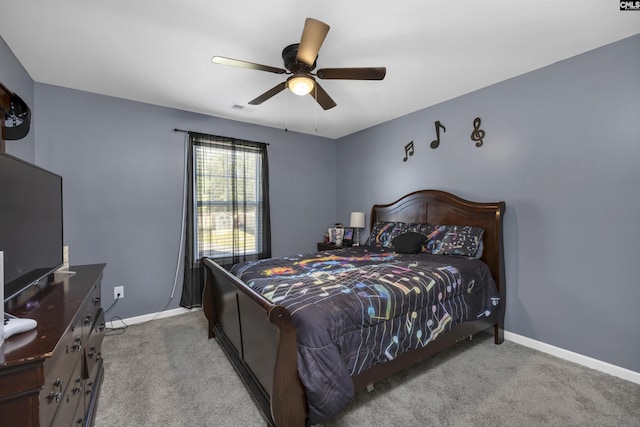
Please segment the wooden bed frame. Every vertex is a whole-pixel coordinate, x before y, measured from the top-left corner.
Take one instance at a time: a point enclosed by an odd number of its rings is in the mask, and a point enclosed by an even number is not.
[[[203,257],[202,262],[205,284],[203,296],[203,311],[209,322],[209,338],[215,337],[255,400],[269,425],[274,426],[305,426],[308,412],[305,391],[297,372],[297,343],[295,329],[290,315],[284,307],[269,301],[210,259]],[[411,193],[392,203],[372,206],[370,221],[372,226],[376,221],[397,221],[446,225],[470,225],[484,228],[482,260],[489,266],[501,297],[500,309],[487,318],[460,324],[425,347],[411,351],[353,377],[354,389],[358,391],[411,365],[426,359],[479,332],[492,327],[496,345],[503,342],[504,309],[506,298],[503,241],[503,228],[504,202],[482,203],[468,201],[446,192],[435,190],[424,190]]]

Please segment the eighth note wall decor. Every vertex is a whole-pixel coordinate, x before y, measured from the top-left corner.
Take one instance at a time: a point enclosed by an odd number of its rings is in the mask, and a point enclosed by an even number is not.
[[[475,142],[475,146],[479,147],[483,146],[486,133],[483,129],[480,128],[481,124],[481,117],[476,117],[473,122],[473,131],[471,132],[470,139]],[[446,132],[446,127],[439,121],[435,121],[434,126],[435,124],[436,139],[430,142],[430,146],[433,150],[439,147],[441,142],[440,130],[444,133]],[[407,162],[408,158],[414,155],[414,141],[411,141],[404,146],[405,155],[403,158],[403,162]]]

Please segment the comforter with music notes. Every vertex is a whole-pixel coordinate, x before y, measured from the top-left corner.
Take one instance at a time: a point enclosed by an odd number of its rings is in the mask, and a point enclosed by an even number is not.
[[[330,419],[342,410],[354,396],[352,377],[375,365],[394,359],[406,351],[424,346],[459,323],[488,316],[499,306],[499,296],[488,266],[481,261],[424,253],[412,255],[395,253],[389,249],[360,246],[329,251],[248,262],[235,265],[231,271],[250,287],[270,300],[287,308],[295,324],[298,344],[298,371],[306,390],[311,422],[317,423]]]

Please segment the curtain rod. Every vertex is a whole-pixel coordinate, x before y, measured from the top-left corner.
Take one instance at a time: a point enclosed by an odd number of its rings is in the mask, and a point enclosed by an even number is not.
[[[197,133],[205,135],[209,135],[207,134],[204,134],[200,132],[196,132],[180,129],[178,128],[174,128],[173,131],[176,132],[181,132],[190,134],[191,133]],[[210,135],[211,136],[223,139],[234,139],[236,138],[222,137],[223,136]],[[257,143],[263,144],[268,146],[271,144],[269,143],[259,142]],[[246,141],[249,142],[254,142],[252,141]]]

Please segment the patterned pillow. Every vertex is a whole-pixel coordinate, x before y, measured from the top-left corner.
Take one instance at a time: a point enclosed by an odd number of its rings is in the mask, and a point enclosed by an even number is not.
[[[369,236],[365,244],[366,246],[379,247],[391,247],[391,242],[395,236],[401,234],[400,230],[404,223],[392,222],[376,222],[373,227]],[[397,227],[399,231],[395,231]]]
[[[392,241],[397,237],[405,233],[413,232],[425,235],[427,239],[422,246],[422,252],[440,255],[449,255],[473,258],[480,258],[482,254],[482,237],[485,230],[478,227],[450,225],[439,225],[416,223],[392,222],[380,222],[375,223],[365,245],[376,247],[393,247]]]
[[[449,230],[449,226],[443,225],[437,225],[425,224],[420,232],[426,235],[428,240],[423,246],[422,251],[428,253],[437,253],[448,230]]]
[[[482,228],[469,226],[443,226],[448,229],[441,241],[435,243],[432,247],[431,253],[435,254],[461,256],[463,257],[476,258],[480,248],[484,231]]]
[[[425,235],[429,234],[425,230],[428,224],[397,222],[384,222],[380,221],[375,223],[365,244],[366,246],[381,247],[392,247],[392,242],[395,237],[408,232],[417,232]]]

